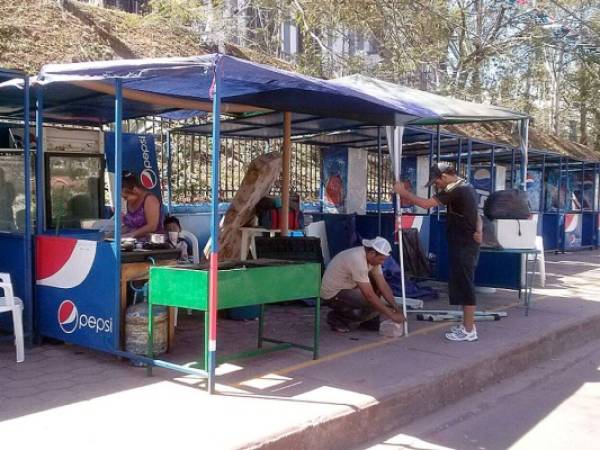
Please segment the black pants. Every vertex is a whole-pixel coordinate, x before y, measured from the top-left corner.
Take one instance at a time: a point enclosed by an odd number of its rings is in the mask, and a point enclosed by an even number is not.
[[[351,328],[356,328],[363,323],[374,320],[379,316],[379,312],[366,300],[358,287],[358,288],[342,290],[331,299],[324,300],[325,304],[332,309],[328,314],[327,319],[328,323],[333,326],[340,325]],[[371,284],[376,294],[381,295],[372,278],[370,277]]]
[[[449,303],[452,305],[476,305],[476,301],[474,279],[475,271],[479,257],[479,245],[474,242],[465,242],[461,240],[453,239],[449,239],[449,255],[449,279],[448,283],[449,293]]]

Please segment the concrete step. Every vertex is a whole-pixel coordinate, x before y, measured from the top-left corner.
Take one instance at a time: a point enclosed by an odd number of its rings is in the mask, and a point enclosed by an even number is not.
[[[490,342],[490,349],[465,364],[447,369],[441,368],[433,376],[430,371],[418,381],[405,379],[367,406],[351,409],[345,413],[322,418],[318,421],[280,434],[260,443],[251,444],[248,448],[265,449],[345,449],[352,448],[428,415],[442,408],[527,369],[543,361],[595,339],[600,339],[600,310],[591,315],[569,320],[557,320],[552,323],[545,323],[546,327],[515,340],[507,339],[506,345],[497,346],[497,342]],[[520,324],[542,325],[534,316],[541,313],[534,308],[530,317],[516,319]],[[467,353],[471,343],[452,343]],[[420,336],[416,339],[426,340],[426,336]],[[520,314],[518,310],[512,314]]]

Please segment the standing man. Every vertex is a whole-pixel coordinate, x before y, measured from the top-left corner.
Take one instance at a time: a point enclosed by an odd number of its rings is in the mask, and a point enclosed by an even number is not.
[[[447,162],[439,162],[431,166],[427,187],[435,185],[437,192],[431,199],[421,198],[406,190],[402,183],[396,183],[394,187],[395,192],[402,198],[420,207],[427,209],[444,204],[447,208],[447,228],[449,279],[448,283],[450,305],[461,305],[463,309],[463,324],[452,328],[445,336],[450,341],[474,341],[478,339],[477,332],[474,322],[476,303],[474,280],[474,275],[479,256],[479,248],[482,241],[482,222],[477,209],[477,195],[475,189],[464,180],[458,176],[453,165]]]
[[[323,277],[320,296],[328,306],[332,308],[327,317],[327,322],[334,331],[345,333],[361,325],[373,329],[379,329],[379,315],[382,314],[395,322],[400,324],[406,321],[404,315],[399,310],[391,289],[385,280],[381,266],[386,259],[391,253],[391,245],[387,240],[381,237],[377,237],[371,240],[362,240],[363,245],[345,250],[336,255],[328,265]]]

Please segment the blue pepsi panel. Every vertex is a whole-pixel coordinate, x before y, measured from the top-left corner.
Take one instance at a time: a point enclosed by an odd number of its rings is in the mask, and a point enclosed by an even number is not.
[[[347,203],[346,198],[348,191],[348,151],[347,147],[330,146],[327,150],[323,151],[323,160],[322,164],[323,170],[323,176],[321,188],[323,211],[327,213],[346,213],[346,207]]]
[[[582,247],[582,223],[583,221],[581,213],[568,213],[564,215],[564,245],[565,249],[576,249]]]
[[[491,253],[481,252],[475,275],[475,284],[478,286],[511,289],[519,289],[520,285],[521,263],[521,255],[517,254],[503,253]],[[449,272],[448,267],[448,247],[446,237],[446,225],[445,216],[441,214],[439,220],[437,215],[430,215],[430,252],[436,254],[436,261],[434,275],[438,280],[447,281]]]
[[[542,234],[544,246],[545,251],[552,250],[559,250],[559,243],[558,239],[559,233],[559,215],[555,213],[544,213],[543,216]]]
[[[138,175],[143,186],[161,199],[161,188],[155,146],[154,136],[149,134],[139,134],[123,133],[122,138],[123,147],[122,156],[122,166],[124,171],[130,171]],[[105,135],[105,152],[107,163],[107,171],[114,174],[115,166],[115,136],[113,132],[107,132]]]
[[[26,317],[31,317],[32,311],[32,305],[25,300],[25,272],[24,249],[24,239],[23,235],[18,234],[0,233],[0,272],[10,273],[14,294],[18,297],[25,301],[23,322],[25,334],[31,333],[32,330],[28,329],[29,321]],[[12,333],[12,318],[10,314],[0,314],[0,329]],[[0,290],[0,296],[4,294]]]
[[[590,212],[584,212],[582,219],[582,246],[594,246],[596,243],[596,234],[597,230],[596,219],[596,213]]]
[[[118,350],[119,334],[119,303],[116,299],[117,289],[114,273],[116,263],[110,243],[61,237],[38,236],[36,240],[36,306],[39,312],[40,335],[54,338],[71,343],[100,350]]]

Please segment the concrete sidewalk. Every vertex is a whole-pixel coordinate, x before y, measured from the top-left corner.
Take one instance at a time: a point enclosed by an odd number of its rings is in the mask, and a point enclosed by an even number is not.
[[[373,332],[359,331],[344,335],[334,334],[322,323],[322,358],[313,362],[307,352],[293,349],[219,366],[218,395],[208,396],[202,388],[204,381],[157,369],[153,378],[147,378],[144,370],[106,355],[71,346],[41,346],[28,351],[25,364],[15,365],[13,348],[3,342],[0,347],[0,435],[3,443],[16,442],[25,449],[37,445],[66,448],[103,448],[113,441],[114,445],[153,448],[177,445],[189,445],[205,449],[262,448],[322,449],[349,448],[397,428],[561,352],[600,336],[600,251],[547,256],[548,281],[545,289],[536,291],[529,317],[525,317],[516,293],[507,290],[479,297],[482,309],[508,310],[510,316],[498,322],[480,322],[478,343],[445,343],[442,332],[450,325],[413,321],[408,338],[386,339]],[[267,309],[267,335],[310,342],[312,309],[295,306],[278,306]],[[201,358],[201,316],[181,314],[175,350],[165,358],[182,362]],[[219,321],[219,350],[228,353],[250,347],[256,342],[256,322]],[[446,306],[444,298],[426,307]]]

